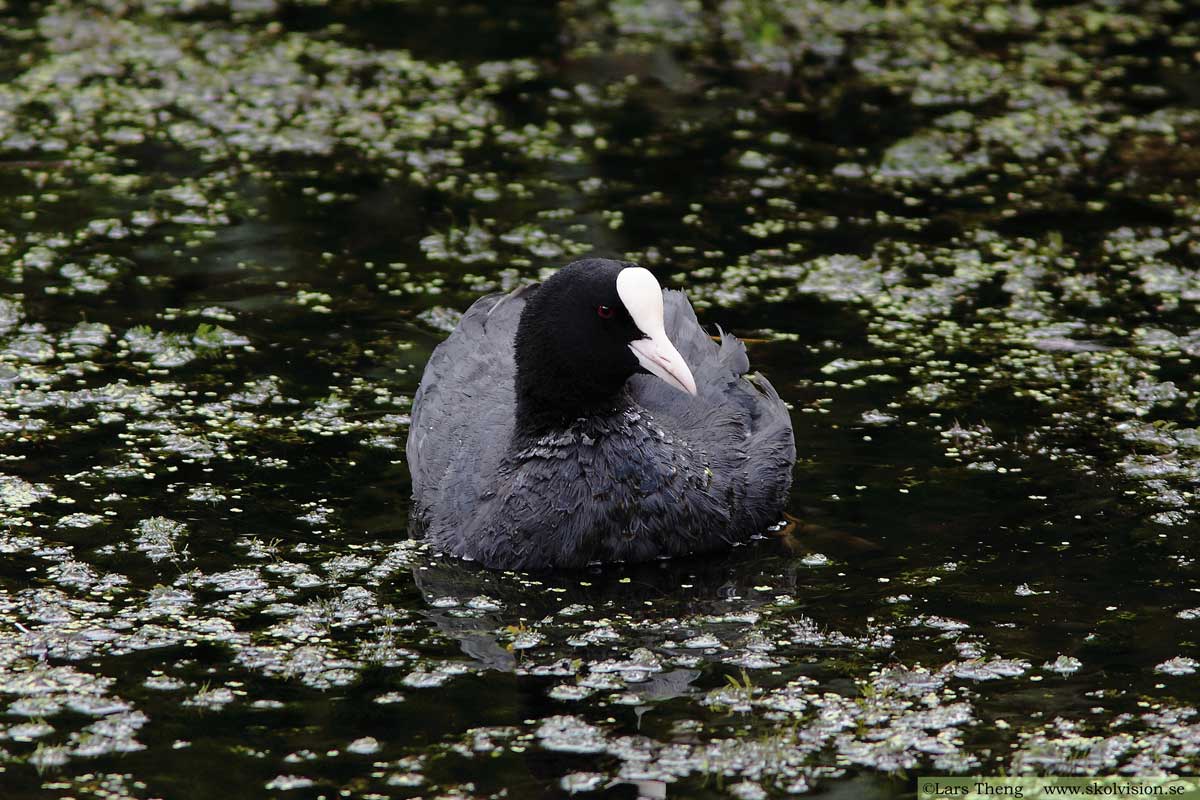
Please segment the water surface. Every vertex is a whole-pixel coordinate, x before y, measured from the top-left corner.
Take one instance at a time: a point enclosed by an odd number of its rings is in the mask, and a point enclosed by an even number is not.
[[[61,0],[0,6],[0,696],[0,775],[4,798],[637,797],[911,796],[917,774],[1192,773],[1198,764],[1196,501],[1200,456],[1194,359],[1200,356],[1200,6],[1187,2],[574,2],[559,5],[362,0]],[[533,576],[483,572],[407,540],[406,416],[426,358],[474,296],[532,280],[584,253],[635,259],[690,294],[704,323],[735,331],[792,408],[799,454],[790,511],[800,522],[716,558]]]

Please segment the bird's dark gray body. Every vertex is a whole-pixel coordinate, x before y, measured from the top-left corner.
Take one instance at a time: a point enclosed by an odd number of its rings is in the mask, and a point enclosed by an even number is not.
[[[650,375],[635,374],[607,408],[593,411],[556,430],[529,436],[515,433],[514,341],[521,313],[535,286],[512,293],[483,297],[468,310],[456,330],[434,350],[415,398],[407,451],[413,482],[412,526],[437,548],[497,568],[526,570],[582,566],[591,562],[636,561],[712,551],[749,538],[779,520],[790,484],[795,447],[788,411],[770,384],[760,376],[750,376],[744,345],[725,333],[719,345],[703,332],[684,294],[664,291],[666,332],[694,372],[697,394],[693,397]]]

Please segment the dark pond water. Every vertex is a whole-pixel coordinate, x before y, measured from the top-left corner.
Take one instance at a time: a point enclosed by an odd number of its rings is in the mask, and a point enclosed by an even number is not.
[[[1196,361],[1200,346],[1200,6],[1179,0],[1032,3],[769,0],[446,4],[373,0],[0,0],[0,795],[7,798],[660,797],[911,797],[916,774],[1194,773],[1200,754],[1196,493],[1200,471]],[[531,280],[587,252],[636,259],[691,295],[704,322],[736,331],[792,408],[799,454],[790,511],[800,523],[717,558],[534,576],[490,573],[429,553],[405,536],[409,486],[403,451],[410,401],[428,354],[475,295]]]

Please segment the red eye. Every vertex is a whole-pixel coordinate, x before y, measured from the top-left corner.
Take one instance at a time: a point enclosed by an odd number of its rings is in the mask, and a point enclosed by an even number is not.
[[[613,308],[605,305],[601,305],[597,307],[597,315],[602,319],[611,319],[614,314]]]

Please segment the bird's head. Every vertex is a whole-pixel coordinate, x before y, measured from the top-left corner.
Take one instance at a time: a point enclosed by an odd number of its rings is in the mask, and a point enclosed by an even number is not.
[[[650,271],[635,264],[605,259],[587,259],[571,263],[544,282],[528,301],[520,319],[516,339],[517,386],[519,403],[540,411],[553,411],[568,419],[615,396],[634,373],[646,372],[693,396],[697,390],[691,370],[666,333],[662,288]]]

